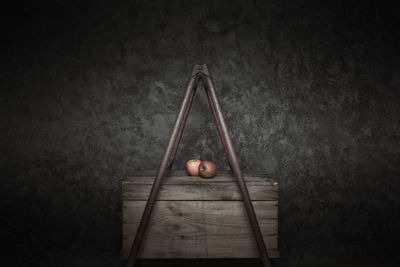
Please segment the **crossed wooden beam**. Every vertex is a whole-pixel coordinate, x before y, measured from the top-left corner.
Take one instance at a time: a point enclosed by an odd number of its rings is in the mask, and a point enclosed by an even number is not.
[[[262,262],[264,267],[271,267],[270,260],[268,254],[258,222],[240,166],[231,139],[216,93],[209,66],[206,64],[201,65],[195,64],[192,68],[187,87],[182,103],[169,138],[168,144],[155,179],[133,242],[127,262],[126,267],[132,267],[136,266],[138,254],[140,249],[144,234],[148,225],[155,202],[163,179],[169,171],[174,160],[193,101],[199,81],[201,80],[204,86],[207,96],[218,130],[221,140],[231,168],[237,180],[245,206],[246,211],[252,228]]]

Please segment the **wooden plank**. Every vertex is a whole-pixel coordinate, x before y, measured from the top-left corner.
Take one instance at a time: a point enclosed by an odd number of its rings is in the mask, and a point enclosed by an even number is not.
[[[145,236],[142,249],[139,257],[144,258],[246,258],[258,257],[257,249],[251,229],[244,208],[242,201],[157,201],[154,209],[152,218]],[[253,203],[267,247],[271,257],[278,257],[277,244],[277,201],[254,201]],[[137,229],[146,201],[127,201],[123,200],[123,244],[122,255],[126,257]]]
[[[198,185],[187,184],[179,185],[166,184],[161,186],[157,199],[160,200],[241,200],[242,198],[238,185],[231,183],[226,183],[210,184],[205,183]],[[123,183],[122,192],[122,198],[125,200],[147,200],[151,190],[152,185],[137,184],[129,183]],[[269,185],[267,186],[259,186],[249,185],[248,188],[251,200],[278,200],[278,187]]]
[[[192,212],[191,209],[201,211],[203,203],[199,201],[190,203],[179,201],[175,202],[165,201],[157,201],[153,211],[153,215],[143,241],[141,251],[138,257],[145,258],[201,258],[206,252],[204,229],[201,212]],[[124,224],[123,231],[123,245],[122,254],[126,259],[130,246],[131,246],[146,203],[145,201],[123,201],[123,220]]]
[[[220,254],[228,258],[254,258],[258,257],[258,249],[254,239],[252,230],[249,224],[242,202],[237,201],[230,203],[229,209],[217,202],[205,202],[204,216],[207,223],[206,225],[208,256],[210,258],[218,258]],[[277,250],[277,233],[278,229],[277,220],[277,202],[270,202],[258,201],[253,203],[254,208],[258,219],[261,231],[268,250]]]
[[[137,170],[130,173],[130,176],[156,176],[157,172],[157,170]],[[253,176],[258,176],[267,177],[271,178],[270,175],[264,172],[250,170],[252,171],[243,171],[244,175],[247,174]],[[174,171],[170,171],[169,176],[175,176],[173,175],[180,176],[185,176],[187,175],[186,171],[182,170],[172,170]],[[230,171],[222,170],[217,172],[219,173],[217,174],[224,176],[228,175],[229,176],[233,175],[234,174]]]
[[[165,216],[170,216],[181,217],[184,215],[189,218],[198,220],[197,213],[200,213],[202,217],[210,213],[210,220],[214,215],[216,219],[221,219],[221,221],[230,220],[230,218],[224,218],[226,217],[219,218],[219,214],[227,212],[226,209],[233,209],[231,216],[235,215],[235,221],[247,221],[247,219],[242,201],[210,201],[209,203],[205,201],[156,201],[156,207],[153,213],[153,221],[157,218]],[[124,200],[122,209],[123,213],[123,223],[139,223],[143,212],[146,201],[128,201]],[[269,219],[277,219],[278,214],[277,201],[253,201],[252,203],[258,219],[260,220]],[[211,208],[208,210],[203,207],[206,205]]]
[[[183,171],[175,171],[170,174],[163,179],[163,184],[175,184],[179,185],[184,184],[194,184],[192,185],[207,184],[224,183],[229,182],[236,183],[236,178],[232,173],[228,172],[218,172],[216,177],[209,179],[205,179],[198,176],[189,176]],[[124,179],[123,183],[144,184],[152,184],[154,180],[156,173],[155,171],[136,171],[131,175]],[[248,173],[244,173],[244,179],[248,185],[258,185],[262,186],[267,185],[276,185],[278,184],[275,180],[271,178],[266,174],[257,173],[255,174]]]
[[[259,258],[258,249],[254,240],[247,239],[238,241],[236,240],[232,242],[226,239],[219,239],[220,242],[213,241],[212,245],[207,248],[198,239],[184,240],[171,240],[168,242],[150,236],[144,243],[138,258],[150,259],[173,258],[180,258],[184,259],[197,258]],[[134,236],[123,236],[123,248],[121,251],[121,256],[126,259],[129,253],[129,249],[132,244]],[[268,247],[268,253],[271,258],[279,258],[279,252],[277,248],[272,248]],[[277,236],[273,239],[265,239],[266,244],[276,242]]]

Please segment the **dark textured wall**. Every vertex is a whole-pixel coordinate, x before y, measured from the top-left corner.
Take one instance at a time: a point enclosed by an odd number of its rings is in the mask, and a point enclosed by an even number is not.
[[[157,169],[180,103],[191,66],[195,63],[211,63],[216,88],[243,169],[266,170],[280,182],[279,245],[283,262],[399,262],[398,241],[400,234],[400,88],[398,11],[386,1],[182,1],[101,1],[53,1],[45,4],[33,2],[2,4],[1,86],[0,119],[1,216],[0,239],[8,266],[32,263],[49,266],[119,266],[118,255],[121,244],[121,180],[133,169]],[[203,90],[199,90],[177,156],[175,168],[182,169],[186,160],[194,157],[215,160],[220,168],[228,168]]]

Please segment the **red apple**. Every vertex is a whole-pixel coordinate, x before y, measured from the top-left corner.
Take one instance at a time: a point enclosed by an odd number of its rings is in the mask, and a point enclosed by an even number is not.
[[[197,159],[192,159],[186,162],[186,169],[187,173],[191,176],[199,176],[199,167],[202,162],[201,160]]]
[[[216,166],[213,162],[209,161],[204,161],[200,164],[199,169],[200,176],[201,176],[204,178],[211,178],[215,176],[216,174]]]

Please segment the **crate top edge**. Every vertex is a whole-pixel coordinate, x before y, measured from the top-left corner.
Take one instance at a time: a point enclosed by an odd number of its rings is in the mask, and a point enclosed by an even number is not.
[[[226,171],[221,171],[217,172],[217,176],[213,178],[207,179],[202,178],[197,176],[189,176],[185,171],[181,171],[171,171],[164,179],[163,183],[168,184],[193,184],[216,183],[227,183],[236,182],[236,179],[232,172]],[[267,185],[276,186],[278,185],[277,181],[267,174],[262,172],[250,171],[244,171],[243,174],[245,180],[248,185]],[[123,183],[144,184],[152,184],[157,173],[157,170],[145,170],[141,171],[134,171],[123,180]]]

